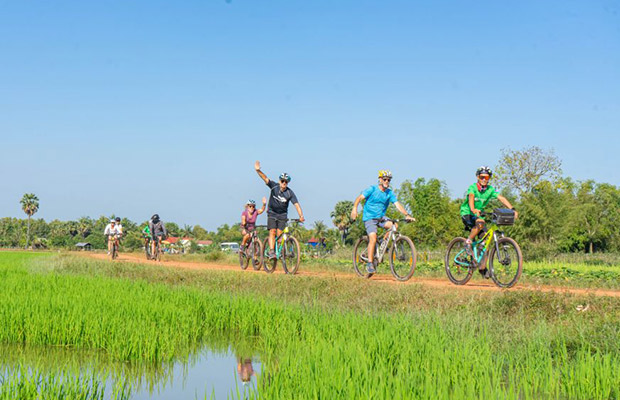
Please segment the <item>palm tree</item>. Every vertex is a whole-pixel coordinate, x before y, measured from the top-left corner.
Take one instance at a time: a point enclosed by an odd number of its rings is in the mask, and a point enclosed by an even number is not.
[[[22,210],[25,212],[28,217],[27,230],[27,235],[26,250],[29,246],[30,234],[30,227],[31,217],[38,211],[39,207],[39,201],[38,197],[34,194],[30,193],[30,194],[26,193],[22,198],[20,202],[22,206]]]
[[[81,217],[78,221],[77,223],[78,227],[78,231],[82,238],[85,239],[90,235],[93,228],[93,220],[89,217]]]
[[[193,227],[190,225],[185,224],[181,230],[180,228],[180,236],[183,237],[190,238],[194,238]]]
[[[322,221],[316,221],[314,224],[313,233],[314,237],[320,241],[325,235],[327,230],[327,228],[326,224]]]
[[[341,238],[343,245],[345,241],[348,234],[348,230],[351,226],[353,222],[350,218],[351,211],[353,207],[353,202],[349,201],[339,201],[335,206],[334,211],[330,215],[333,223],[341,233]]]

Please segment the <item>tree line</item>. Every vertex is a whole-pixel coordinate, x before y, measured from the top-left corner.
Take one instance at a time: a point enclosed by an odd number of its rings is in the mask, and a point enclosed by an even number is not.
[[[519,242],[527,258],[539,258],[567,252],[620,252],[620,231],[617,224],[620,219],[620,188],[610,184],[587,180],[578,182],[562,175],[561,162],[552,151],[545,151],[535,146],[520,150],[504,149],[491,182],[519,211],[519,218],[514,226],[506,227],[505,231]],[[399,200],[418,221],[401,226],[401,232],[412,238],[419,249],[442,249],[453,237],[466,235],[458,212],[468,185],[476,181],[472,170],[472,181],[464,184],[462,197],[452,198],[445,183],[435,178],[428,179],[405,180],[395,191]],[[95,248],[106,249],[105,238],[102,233],[112,216],[102,216],[97,219],[83,217],[75,221],[47,221],[32,218],[39,208],[38,199],[34,194],[26,194],[21,202],[28,219],[0,218],[0,247],[28,247],[73,248],[77,242],[89,242]],[[351,245],[365,233],[361,216],[354,222],[349,219],[353,203],[350,199],[337,202],[330,216],[334,227],[330,228],[322,221],[316,221],[312,227],[296,226],[290,228],[302,243],[314,238],[324,242],[328,248]],[[185,237],[195,240],[211,240],[216,244],[224,242],[241,242],[240,224],[225,224],[210,232],[198,225],[182,227],[170,221],[166,226],[171,236]],[[124,218],[122,222],[126,235],[122,245],[127,249],[139,249],[143,244],[141,230],[146,222],[139,224]],[[398,219],[398,212],[391,206],[387,215]]]

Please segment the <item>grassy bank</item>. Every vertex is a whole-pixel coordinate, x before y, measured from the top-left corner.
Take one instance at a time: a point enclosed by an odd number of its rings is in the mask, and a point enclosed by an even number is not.
[[[72,257],[7,258],[0,253],[0,339],[1,343],[87,349],[97,351],[114,360],[151,364],[186,356],[196,347],[215,338],[231,342],[241,337],[253,338],[265,367],[258,385],[261,398],[520,398],[593,398],[620,398],[620,301],[608,298],[585,298],[533,292],[505,292],[486,294],[439,292],[415,285],[394,285],[365,281],[222,272],[183,271],[120,263],[99,262]]]

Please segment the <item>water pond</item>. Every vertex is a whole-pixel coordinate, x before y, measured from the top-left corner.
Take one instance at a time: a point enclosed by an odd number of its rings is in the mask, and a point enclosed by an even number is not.
[[[206,399],[221,399],[246,397],[243,395],[256,390],[257,378],[262,366],[259,357],[247,351],[240,353],[231,347],[215,349],[205,347],[172,362],[159,365],[132,364],[111,361],[101,353],[62,348],[40,347],[0,346],[0,382],[4,381],[6,376],[20,367],[39,372],[44,376],[57,375],[61,380],[63,376],[94,376],[105,388],[105,398],[110,399],[119,382],[124,382],[128,400]]]

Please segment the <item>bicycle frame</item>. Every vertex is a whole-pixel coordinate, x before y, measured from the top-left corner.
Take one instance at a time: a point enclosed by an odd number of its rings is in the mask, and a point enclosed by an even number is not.
[[[472,242],[473,259],[475,263],[475,265],[479,265],[483,260],[490,247],[493,241],[498,252],[499,250],[497,243],[497,239],[498,234],[502,236],[504,235],[498,228],[496,224],[491,224],[481,239]],[[473,267],[473,266],[463,262],[459,261],[460,255],[466,250],[462,249],[455,257],[455,263],[459,265],[469,267]],[[478,250],[478,244],[485,243],[481,251]]]
[[[377,250],[376,251],[375,257],[377,261],[377,264],[383,262],[384,255],[386,254],[388,249],[390,248],[390,244],[394,243],[397,237],[398,231],[397,233],[396,223],[393,223],[391,228],[387,233],[387,238],[385,238],[386,235],[384,234],[384,240],[379,244],[378,242],[376,245]]]
[[[279,259],[281,256],[282,250],[284,247],[284,242],[285,244],[287,237],[288,239],[289,228],[290,227],[286,226],[280,235],[276,236],[274,240],[274,250],[277,258]]]

